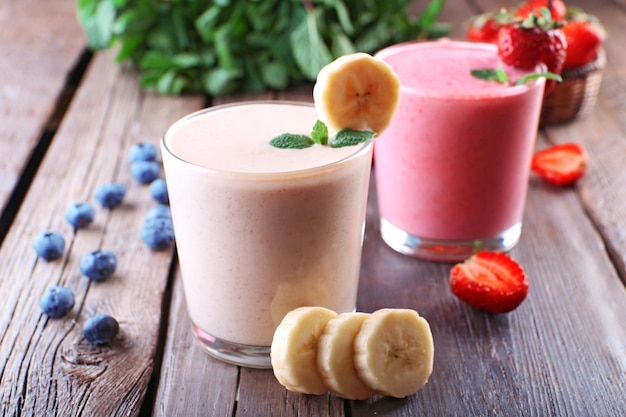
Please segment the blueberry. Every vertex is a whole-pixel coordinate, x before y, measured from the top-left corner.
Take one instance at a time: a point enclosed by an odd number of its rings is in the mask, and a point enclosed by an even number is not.
[[[56,259],[62,256],[65,248],[65,244],[63,236],[59,233],[54,231],[44,231],[36,236],[33,242],[33,247],[38,256],[48,261]]]
[[[116,269],[117,265],[117,258],[111,251],[105,250],[96,250],[85,255],[81,258],[80,265],[80,270],[83,275],[91,280],[102,281],[107,279],[112,276]]]
[[[86,202],[79,202],[71,205],[66,209],[65,214],[65,218],[73,227],[77,228],[83,228],[88,226],[94,219],[95,215],[95,211],[93,207],[90,203]]]
[[[156,161],[157,150],[156,146],[152,143],[148,142],[141,142],[136,144],[135,144],[130,148],[129,155],[129,162],[144,161]]]
[[[117,334],[119,330],[119,325],[116,319],[106,314],[99,314],[88,319],[83,326],[82,333],[87,341],[93,344],[99,345],[111,342]]]
[[[62,286],[55,286],[48,289],[40,301],[40,306],[44,314],[52,318],[59,318],[64,316],[72,310],[75,301],[73,292],[69,288]]]
[[[169,203],[169,199],[167,187],[166,182],[163,178],[158,178],[150,183],[150,189],[151,197],[157,202],[161,204],[166,205]]]
[[[171,214],[171,210],[169,206],[161,204],[151,208],[147,213],[145,217],[145,221],[153,219],[163,218],[170,219],[172,218]]]
[[[171,218],[161,217],[146,219],[145,220],[141,228],[141,236],[144,243],[153,250],[161,250],[166,248],[172,244],[174,240],[174,232]]]
[[[155,161],[136,161],[131,164],[131,174],[136,180],[142,184],[146,184],[151,182],[159,177],[160,171],[160,164]]]
[[[126,188],[123,184],[119,183],[108,183],[98,186],[94,192],[94,199],[103,207],[108,208],[112,208],[118,206],[122,201],[126,193]]]

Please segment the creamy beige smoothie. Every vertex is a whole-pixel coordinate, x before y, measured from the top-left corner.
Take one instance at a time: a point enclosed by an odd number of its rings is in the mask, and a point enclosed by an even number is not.
[[[224,360],[247,366],[269,367],[269,347],[275,329],[287,312],[299,306],[316,305],[342,312],[355,310],[372,148],[371,142],[337,149],[319,145],[304,149],[278,149],[268,144],[272,138],[282,133],[309,134],[317,116],[314,106],[302,103],[251,102],[212,108],[195,113],[175,123],[166,133],[162,143],[163,159],[188,310],[195,332],[210,353]]]

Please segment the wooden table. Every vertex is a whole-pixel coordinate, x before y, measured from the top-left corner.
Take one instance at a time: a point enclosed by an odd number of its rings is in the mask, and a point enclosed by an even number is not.
[[[529,274],[531,288],[527,301],[508,315],[486,315],[459,302],[446,286],[450,265],[425,262],[395,253],[381,242],[377,223],[376,190],[372,182],[367,222],[358,309],[367,312],[383,307],[413,307],[431,323],[436,349],[434,372],[425,389],[403,400],[380,397],[351,403],[331,395],[307,396],[286,392],[269,371],[240,368],[213,360],[199,349],[190,332],[174,249],[154,253],[142,244],[138,231],[146,210],[152,206],[147,188],[132,181],[126,157],[131,144],[147,140],[157,143],[166,127],[180,116],[205,106],[204,97],[163,97],[139,91],[137,77],[129,68],[113,63],[114,52],[86,53],[83,33],[75,20],[74,1],[2,0],[0,10],[0,292],[0,412],[6,416],[354,416],[626,416],[626,161],[626,0],[569,1],[599,16],[611,34],[605,48],[609,59],[598,102],[590,116],[568,124],[540,129],[536,148],[568,141],[582,143],[590,153],[591,169],[576,187],[559,188],[531,177],[522,240],[511,252]],[[98,210],[93,226],[75,233],[62,217],[71,202],[89,200],[96,185],[117,180],[129,186],[124,206],[110,211]],[[120,266],[111,281],[90,284],[77,270],[81,255],[99,247],[116,252]],[[57,283],[72,287],[78,301],[69,319],[47,320],[38,307],[44,290]],[[92,347],[81,336],[81,324],[94,313],[108,313],[119,319],[122,331],[110,346]],[[454,37],[463,37],[463,24],[471,14],[517,3],[516,1],[453,1],[447,4],[442,20],[456,23]],[[68,245],[64,256],[55,262],[38,261],[31,246],[34,235],[46,228],[61,231]],[[253,97],[311,100],[310,86],[283,93],[269,93]],[[221,102],[250,98],[236,95]]]

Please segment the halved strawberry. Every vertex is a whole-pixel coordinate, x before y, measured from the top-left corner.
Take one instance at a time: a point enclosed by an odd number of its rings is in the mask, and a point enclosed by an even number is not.
[[[453,266],[450,272],[450,287],[452,292],[462,301],[476,308],[492,313],[507,313],[518,307],[527,296],[529,285],[527,277],[520,265],[508,254],[499,252],[479,252],[463,262]]]
[[[585,149],[581,145],[574,143],[563,143],[539,151],[534,154],[531,163],[531,170],[544,179],[556,185],[569,185],[574,183],[584,175],[588,166],[588,155]]]

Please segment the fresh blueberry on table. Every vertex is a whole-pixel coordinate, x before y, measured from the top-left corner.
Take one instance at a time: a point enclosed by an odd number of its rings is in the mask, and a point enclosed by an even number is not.
[[[169,206],[162,204],[153,207],[146,213],[145,220],[146,221],[153,219],[163,218],[171,220],[172,216],[171,215],[171,210]]]
[[[81,258],[80,265],[80,270],[83,275],[89,279],[97,281],[102,281],[107,279],[113,275],[117,267],[117,258],[113,252],[106,250],[96,250],[85,255]]]
[[[96,188],[93,195],[95,200],[103,207],[108,208],[112,208],[118,206],[123,200],[127,190],[123,184],[119,183],[106,183],[101,185]]]
[[[63,253],[65,248],[65,244],[63,236],[59,232],[47,230],[47,231],[42,232],[36,236],[33,242],[33,247],[38,256],[47,261],[53,260],[59,258]]]
[[[52,318],[59,318],[64,316],[72,310],[75,301],[73,292],[67,287],[57,285],[52,287],[47,290],[40,301],[40,306],[44,314]]]
[[[156,178],[150,185],[150,189],[151,197],[157,202],[161,204],[165,205],[169,204],[169,199],[167,187],[165,179],[161,178]]]
[[[129,154],[129,162],[144,161],[155,161],[157,154],[157,147],[153,143],[149,142],[142,142],[134,144],[130,149]]]
[[[148,184],[157,179],[160,173],[160,164],[155,161],[136,161],[131,164],[131,173],[133,177],[141,184]]]
[[[65,212],[65,218],[73,227],[77,229],[86,227],[91,224],[95,217],[95,211],[93,207],[90,203],[86,202],[78,202],[74,203],[67,208]]]
[[[105,314],[99,314],[88,319],[85,323],[82,330],[83,335],[87,341],[93,344],[100,345],[111,342],[117,334],[119,330],[119,325],[116,319],[109,315]]]
[[[174,235],[173,224],[171,218],[163,217],[153,217],[155,218],[145,219],[141,229],[141,236],[144,243],[153,250],[161,250],[170,246],[174,240]]]

